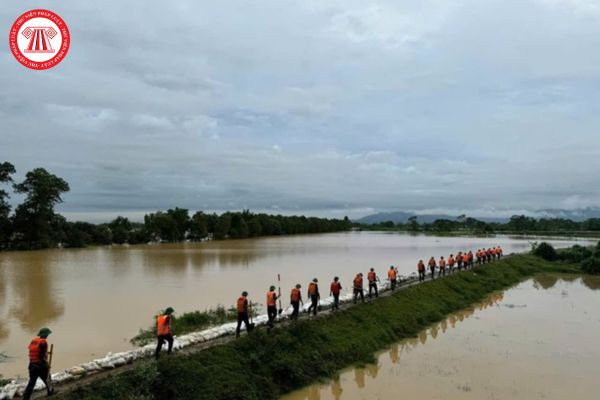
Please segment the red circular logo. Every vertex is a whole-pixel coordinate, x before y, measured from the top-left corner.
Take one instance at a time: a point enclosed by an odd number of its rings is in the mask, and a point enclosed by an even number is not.
[[[9,43],[10,49],[15,58],[23,65],[31,69],[42,70],[52,68],[61,62],[65,57],[69,49],[70,43],[70,36],[68,28],[62,18],[52,11],[40,9],[35,9],[24,13],[16,19],[10,31],[9,38]]]

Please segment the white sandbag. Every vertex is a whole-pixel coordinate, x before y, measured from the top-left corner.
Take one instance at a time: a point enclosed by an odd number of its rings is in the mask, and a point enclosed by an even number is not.
[[[74,379],[74,377],[64,371],[63,371],[52,374],[52,381],[55,383],[62,383],[67,382]],[[96,365],[98,364],[93,363]],[[92,363],[87,363],[90,364]]]
[[[113,362],[110,357],[105,357],[105,358],[93,360],[103,369],[113,369],[115,366]]]
[[[81,376],[86,374],[86,370],[83,367],[79,366],[75,366],[66,370],[66,371],[69,375],[76,376]]]

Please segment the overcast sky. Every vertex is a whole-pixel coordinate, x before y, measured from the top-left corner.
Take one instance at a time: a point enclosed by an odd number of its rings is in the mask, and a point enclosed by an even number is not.
[[[251,209],[287,213],[356,217],[382,210],[466,211],[472,215],[510,214],[516,210],[600,206],[600,1],[594,0],[435,0],[171,1],[45,1],[1,0],[0,27],[6,37],[15,18],[31,8],[49,8],[66,20],[72,36],[70,53],[58,67],[47,71],[27,70],[12,57],[5,40],[0,55],[0,159],[15,163],[19,180],[27,170],[41,166],[69,181],[71,188],[59,210],[71,218],[100,219],[119,214],[138,216],[144,212],[178,206],[197,210]]]

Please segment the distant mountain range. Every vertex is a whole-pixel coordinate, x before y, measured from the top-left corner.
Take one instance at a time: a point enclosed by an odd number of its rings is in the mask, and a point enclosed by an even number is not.
[[[393,212],[382,212],[366,216],[355,221],[366,224],[372,224],[391,221],[395,223],[406,223],[410,217],[417,216],[418,223],[431,223],[438,219],[443,219],[456,220],[458,216],[443,214],[418,214],[413,212],[399,211]],[[582,221],[591,218],[600,218],[600,208],[595,207],[575,210],[553,209],[544,209],[531,212],[529,215],[538,218],[560,218],[569,219],[575,221]],[[504,223],[510,220],[504,217],[493,218],[473,216],[477,219],[486,222],[495,222]]]

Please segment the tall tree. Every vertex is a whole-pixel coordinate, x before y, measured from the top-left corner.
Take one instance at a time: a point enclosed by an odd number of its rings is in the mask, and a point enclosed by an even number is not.
[[[24,202],[15,209],[14,224],[15,239],[18,247],[36,249],[50,247],[56,244],[57,240],[53,235],[51,224],[55,218],[54,206],[62,202],[62,194],[70,190],[68,183],[63,179],[52,174],[42,168],[37,168],[32,171],[28,172],[24,181],[14,185],[15,192],[26,195]]]
[[[0,188],[0,250],[4,249],[8,246],[12,230],[10,218],[9,218],[11,207],[7,200],[9,197],[9,193]],[[14,166],[8,162],[0,163],[0,184],[12,183],[12,179],[11,175],[16,172]]]

